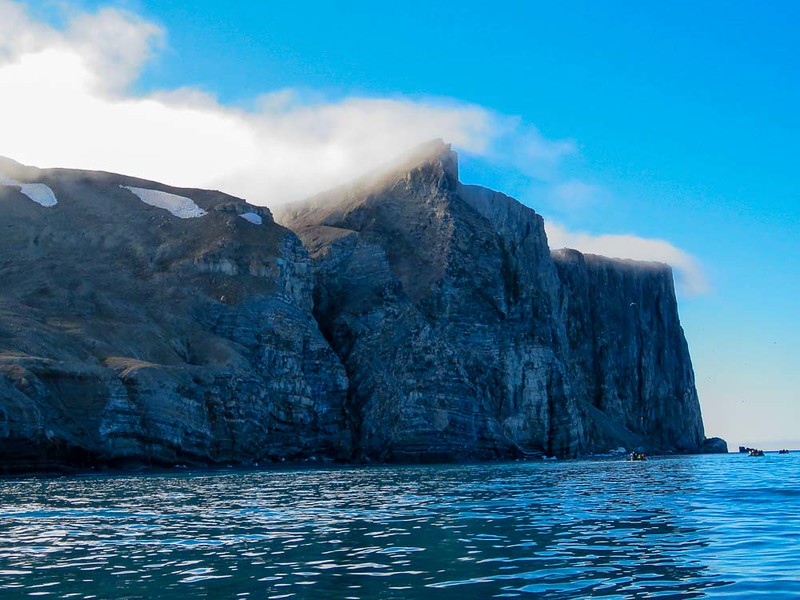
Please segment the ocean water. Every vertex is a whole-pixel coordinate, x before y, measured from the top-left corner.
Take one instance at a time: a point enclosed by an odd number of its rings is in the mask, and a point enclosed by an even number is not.
[[[521,598],[800,598],[800,453],[752,458],[742,455],[655,458],[638,464],[611,459],[466,465],[197,472],[0,479],[0,598],[285,598],[422,599]]]

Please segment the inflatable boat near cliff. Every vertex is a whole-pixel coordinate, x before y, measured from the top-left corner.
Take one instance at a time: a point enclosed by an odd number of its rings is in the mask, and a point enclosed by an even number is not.
[[[739,452],[748,454],[748,456],[764,456],[763,450],[758,449],[749,447],[739,446]]]

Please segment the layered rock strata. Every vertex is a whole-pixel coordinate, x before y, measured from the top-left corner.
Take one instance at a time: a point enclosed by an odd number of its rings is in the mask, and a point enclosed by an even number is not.
[[[614,438],[627,447],[640,446],[688,451],[699,448],[704,442],[703,426],[688,347],[679,320],[671,269],[665,264],[611,259],[564,249],[553,251],[553,258],[562,285],[560,307],[561,318],[566,325],[572,381],[585,399],[585,444],[589,448],[606,445]]]
[[[274,223],[269,211],[218,192],[179,189],[118,175],[62,170],[38,171],[5,161],[0,166],[13,180],[47,184],[59,201],[49,208],[34,203],[13,186],[0,186],[0,210],[3,215],[0,260],[0,452],[4,470],[26,470],[84,463],[250,463],[268,459],[305,458],[319,454],[341,458],[350,457],[350,438],[344,412],[348,381],[343,367],[319,331],[312,314],[313,279],[310,259],[295,235]],[[197,218],[179,218],[166,209],[147,205],[124,186],[169,193],[200,206]],[[263,224],[257,226],[241,214],[257,214]]]
[[[8,471],[95,464],[246,464],[285,459],[420,461],[575,455],[619,448],[695,452],[723,446],[705,441],[690,359],[678,316],[671,271],[664,265],[617,260],[549,248],[540,215],[501,193],[459,183],[457,158],[448,145],[434,141],[383,170],[309,200],[280,209],[277,225],[270,212],[219,192],[175,188],[122,175],[66,170],[39,170],[0,160],[0,396],[0,469]],[[56,201],[40,202],[26,190],[43,190]]]
[[[688,451],[699,447],[705,439],[687,346],[678,320],[671,273],[667,266],[583,256],[575,251],[550,252],[540,215],[497,191],[459,184],[456,155],[445,145],[436,141],[391,168],[280,211],[278,219],[296,232],[310,251],[316,274],[315,314],[327,339],[346,367],[350,383],[348,401],[357,450],[365,456],[393,460],[447,459],[537,455],[567,456],[622,447]]]

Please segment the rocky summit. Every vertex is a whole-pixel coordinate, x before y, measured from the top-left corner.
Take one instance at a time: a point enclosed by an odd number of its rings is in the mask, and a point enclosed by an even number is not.
[[[549,455],[566,456],[621,448],[644,448],[654,451],[694,451],[704,444],[704,432],[688,349],[679,323],[671,269],[665,265],[586,256],[572,250],[550,252],[540,215],[502,193],[459,183],[457,156],[445,143],[433,142],[384,171],[280,211],[277,218],[299,235],[313,258],[315,275],[315,315],[325,336],[345,366],[349,378],[348,409],[354,424],[354,451],[387,460],[410,460]]]
[[[0,468],[7,471],[95,465],[253,464],[265,461],[306,459],[420,461],[578,455],[621,448],[689,452],[722,448],[705,440],[689,354],[678,317],[671,270],[665,265],[585,256],[573,250],[549,251],[541,216],[503,193],[459,183],[457,156],[440,141],[427,144],[384,169],[342,187],[277,211],[278,225],[268,210],[219,192],[179,188],[116,174],[57,169],[39,170],[2,159],[0,169]]]

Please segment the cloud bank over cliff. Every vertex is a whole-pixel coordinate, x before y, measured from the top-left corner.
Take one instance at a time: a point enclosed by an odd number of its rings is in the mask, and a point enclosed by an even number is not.
[[[301,198],[345,182],[387,162],[403,150],[437,137],[453,143],[460,151],[505,166],[553,187],[554,193],[570,198],[587,196],[592,189],[579,181],[559,181],[559,165],[578,150],[573,140],[551,140],[518,117],[501,114],[484,107],[447,98],[373,97],[356,96],[330,99],[294,90],[277,90],[255,99],[249,108],[226,105],[202,89],[185,88],[140,94],[131,90],[144,68],[164,46],[166,34],[162,27],[128,11],[108,7],[92,13],[69,9],[63,26],[56,27],[35,18],[20,3],[0,0],[0,145],[0,153],[30,165],[83,168],[123,172],[176,185],[217,188],[263,205],[274,205]],[[639,255],[623,252],[625,256],[640,258],[649,240],[627,239],[613,245],[622,250],[628,240]],[[673,263],[680,273],[686,267]]]
[[[676,286],[682,294],[690,296],[702,295],[709,292],[710,287],[706,277],[697,259],[664,240],[642,238],[632,235],[593,235],[582,232],[572,232],[557,223],[544,222],[550,248],[572,248],[588,254],[597,254],[617,258],[625,258],[666,263],[672,266],[675,274]]]
[[[128,90],[146,63],[158,53],[166,32],[135,14],[116,9],[104,9],[96,13],[74,13],[62,30],[37,22],[18,4],[0,0],[0,67],[2,151],[21,161],[46,166],[78,167],[125,172],[181,185],[216,186],[261,204],[275,204],[298,199],[351,179],[394,158],[398,152],[436,137],[446,138],[464,151],[510,163],[538,178],[549,177],[562,157],[576,150],[570,141],[549,141],[516,118],[502,115],[482,107],[447,99],[349,97],[330,101],[292,90],[275,91],[255,100],[253,109],[224,106],[209,94],[192,87],[138,96]]]

